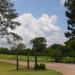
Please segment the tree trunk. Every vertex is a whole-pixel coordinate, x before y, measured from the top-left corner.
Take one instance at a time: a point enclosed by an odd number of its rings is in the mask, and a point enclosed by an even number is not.
[[[35,49],[35,70],[37,70],[37,54]]]
[[[29,55],[27,50],[27,67],[29,70]]]
[[[16,70],[18,71],[19,70],[19,66],[18,57],[18,50],[16,50]]]

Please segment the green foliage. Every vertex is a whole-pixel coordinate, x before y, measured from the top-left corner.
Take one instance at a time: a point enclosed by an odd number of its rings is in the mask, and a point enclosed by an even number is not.
[[[70,39],[74,37],[75,37],[75,0],[69,0],[65,1],[65,7],[67,8],[66,15],[68,17],[67,21],[68,25],[67,27],[69,31],[66,33],[65,32],[66,37],[69,37]]]
[[[66,46],[72,50],[75,50],[75,38],[74,38],[72,39],[71,39],[65,42]]]
[[[61,62],[63,56],[63,52],[64,46],[63,45],[55,44],[53,46],[52,44],[49,48],[49,55],[54,58],[55,62]]]
[[[17,26],[21,25],[17,22],[12,19],[14,19],[19,16],[17,15],[19,14],[17,14],[15,9],[14,8],[14,4],[10,2],[12,1],[9,0],[0,0],[0,35],[3,36],[1,37],[6,36],[8,43],[11,41],[9,41],[10,37],[13,37],[11,36],[17,37],[18,35],[10,32],[9,33],[8,28],[14,30],[16,27]],[[17,35],[15,36],[13,35]],[[9,36],[9,37],[8,38],[8,36]]]
[[[65,42],[65,46],[67,50],[68,55],[66,56],[70,56],[75,57],[75,38],[73,38]]]
[[[34,65],[34,69],[41,70],[45,70],[46,68],[45,64],[36,64],[38,65]]]
[[[25,45],[22,43],[21,43],[16,47],[19,49],[25,49]]]
[[[0,48],[0,54],[5,54],[9,53],[9,52],[8,48],[2,48],[4,47]]]
[[[64,57],[63,60],[64,63],[75,63],[75,57]]]
[[[34,65],[34,69],[37,70],[39,70],[39,64],[35,64],[37,65]]]
[[[39,67],[41,70],[45,70],[46,68],[45,64],[40,64],[40,67]]]
[[[36,70],[38,66],[37,65],[37,55],[38,53],[42,53],[44,49],[45,51],[46,47],[46,39],[43,37],[38,37],[34,39],[29,42],[33,45],[33,50],[35,58],[35,68]]]
[[[33,46],[33,53],[36,49],[37,54],[40,53],[42,53],[46,48],[46,39],[43,37],[38,37],[36,38],[32,40],[31,39],[31,43]]]

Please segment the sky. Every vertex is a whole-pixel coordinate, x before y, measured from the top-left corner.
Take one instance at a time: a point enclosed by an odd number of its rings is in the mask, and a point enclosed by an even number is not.
[[[18,18],[14,19],[22,24],[20,25],[22,26],[18,27],[17,28],[14,32],[20,35],[21,37],[22,35],[23,41],[26,45],[28,47],[30,47],[30,40],[35,38],[36,37],[45,37],[47,41],[47,45],[49,46],[53,44],[63,44],[65,40],[66,41],[67,40],[64,35],[65,30],[66,32],[67,26],[67,19],[65,15],[66,8],[65,10],[64,4],[65,0],[12,0],[13,3],[17,13],[19,13],[19,14]],[[3,41],[4,43],[4,40]]]
[[[38,18],[39,17],[43,14],[46,14],[50,16],[55,15],[59,16],[58,17],[58,21],[59,19],[58,24],[59,25],[65,28],[63,23],[65,22],[66,23],[65,19],[66,21],[65,15],[65,11],[64,4],[65,0],[12,0],[15,5],[15,7],[17,11],[19,14],[20,15],[24,14],[25,13],[31,13],[34,17]]]

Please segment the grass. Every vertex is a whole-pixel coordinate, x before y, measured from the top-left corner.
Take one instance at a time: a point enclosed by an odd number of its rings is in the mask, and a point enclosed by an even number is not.
[[[2,59],[6,59],[15,60],[16,59],[16,55],[12,55],[4,54],[0,54],[0,58]],[[45,62],[53,61],[53,59],[52,59],[48,56],[38,56],[38,61]],[[27,56],[21,55],[19,55],[19,60],[26,61],[27,60]],[[34,61],[34,56],[29,56],[30,61]]]
[[[61,73],[51,70],[49,71],[50,70],[42,71],[34,71],[22,70],[16,71],[15,68],[16,68],[15,65],[6,63],[1,63],[0,61],[0,75],[61,75]]]
[[[37,60],[38,58],[38,62],[54,62],[54,59],[48,56],[38,56]],[[2,59],[15,60],[16,59],[16,55],[12,55],[4,54],[0,54],[0,59]],[[62,61],[64,63],[75,63],[75,57],[64,57]],[[23,61],[27,61],[27,56],[21,55],[19,55],[19,60]],[[32,61],[34,61],[34,56],[29,56],[29,60]]]

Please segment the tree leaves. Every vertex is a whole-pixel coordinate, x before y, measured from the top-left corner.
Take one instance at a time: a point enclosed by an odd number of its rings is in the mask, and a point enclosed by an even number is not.
[[[70,39],[74,37],[75,37],[75,0],[68,0],[65,2],[65,6],[67,9],[66,13],[66,17],[68,17],[67,23],[68,23],[67,29],[68,27],[69,32],[65,33],[65,36],[70,38]]]
[[[22,37],[21,37],[15,33],[9,32],[8,29],[9,28],[13,30],[18,26],[21,25],[21,24],[13,20],[14,19],[17,17],[18,17],[18,13],[16,13],[16,10],[14,8],[14,4],[10,2],[12,1],[8,0],[0,0],[0,35],[8,37],[7,38],[8,43],[13,43],[11,42],[16,41],[19,40],[17,41],[22,40]],[[11,37],[13,40],[11,41]]]

